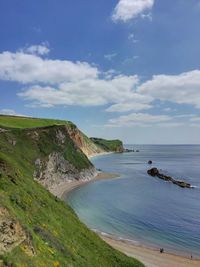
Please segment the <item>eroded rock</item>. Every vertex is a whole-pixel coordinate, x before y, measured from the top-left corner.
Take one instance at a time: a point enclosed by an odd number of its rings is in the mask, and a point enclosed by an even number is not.
[[[60,130],[59,129],[56,133],[56,137],[59,143],[64,144],[66,139],[66,135]]]
[[[85,169],[81,171],[77,170],[70,162],[66,160],[62,154],[62,153],[58,152],[54,152],[49,155],[48,160],[45,161],[38,158],[35,162],[36,169],[34,173],[34,178],[38,181],[44,186],[51,191],[52,191],[54,187],[64,183],[73,181],[74,180],[89,180],[96,176],[97,172],[95,168],[93,166],[87,169]]]
[[[6,209],[2,207],[0,207],[0,253],[1,255],[12,250],[14,248],[26,240],[26,234],[24,230],[22,228],[19,222],[14,219],[11,217]]]

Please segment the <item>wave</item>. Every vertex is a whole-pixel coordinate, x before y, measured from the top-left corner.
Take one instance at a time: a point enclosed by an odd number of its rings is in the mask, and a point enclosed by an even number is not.
[[[135,240],[125,238],[118,236],[116,236],[112,234],[101,231],[97,229],[91,229],[91,230],[100,235],[103,236],[107,237],[111,239],[121,241],[127,243],[128,243],[139,246],[140,244],[141,246],[141,243]]]

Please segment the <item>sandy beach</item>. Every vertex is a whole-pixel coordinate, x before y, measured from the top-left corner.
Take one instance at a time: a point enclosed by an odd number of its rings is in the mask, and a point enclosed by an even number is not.
[[[102,155],[107,155],[115,153],[116,152],[103,152],[93,155],[87,157],[90,159],[95,157],[104,156]]]
[[[188,256],[188,258],[181,256],[175,255],[168,253],[163,253],[161,254],[158,250],[151,248],[146,248],[141,246],[137,246],[124,241],[116,240],[100,235],[101,238],[110,245],[115,248],[129,256],[137,258],[139,260],[144,263],[146,267],[195,267],[200,266],[200,260],[194,260],[196,259],[191,260]]]
[[[81,186],[86,184],[94,182],[98,180],[110,179],[114,178],[119,177],[119,175],[110,173],[100,172],[97,175],[97,176],[90,180],[83,181],[83,180],[67,182],[63,184],[58,185],[57,187],[50,191],[54,194],[54,195],[62,199],[63,199],[64,195],[66,196],[67,194],[68,193]]]
[[[175,255],[168,253],[161,253],[157,250],[152,248],[148,248],[132,244],[132,243],[121,240],[117,240],[113,238],[108,237],[104,235],[99,234],[100,237],[107,243],[116,249],[124,253],[129,256],[134,257],[144,263],[146,267],[200,267],[200,260],[190,259],[190,255],[187,257]],[[116,174],[100,172],[95,178],[87,181],[74,181],[59,185],[56,189],[55,187],[53,194],[62,199],[70,192],[79,187],[88,183],[94,182],[98,180],[117,178],[119,176]]]

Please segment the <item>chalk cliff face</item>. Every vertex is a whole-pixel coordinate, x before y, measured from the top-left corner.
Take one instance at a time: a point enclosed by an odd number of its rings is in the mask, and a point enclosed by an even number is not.
[[[74,180],[89,180],[93,178],[97,175],[97,171],[87,157],[98,155],[99,153],[114,152],[123,152],[123,143],[119,140],[112,140],[98,139],[96,138],[90,139],[84,134],[72,123],[68,124],[70,125],[65,125],[44,127],[33,129],[27,129],[29,135],[34,139],[40,140],[44,134],[51,136],[51,142],[53,142],[53,147],[45,157],[38,157],[35,161],[35,170],[33,176],[38,181],[52,192],[54,192],[55,187]]]
[[[80,170],[74,167],[69,161],[65,159],[63,153],[59,152],[53,152],[49,154],[49,155],[46,160],[41,160],[39,157],[35,162],[35,166],[36,168],[34,172],[34,178],[39,181],[42,185],[49,189],[49,191],[53,192],[55,187],[67,183],[65,182],[70,182],[74,180],[86,180],[84,181],[90,180],[96,176],[97,172],[94,166],[87,166],[89,167],[81,170]]]
[[[35,179],[52,192],[56,186],[75,180],[89,180],[93,178],[97,175],[97,171],[90,161],[88,160],[87,156],[91,155],[96,154],[101,151],[93,145],[91,141],[87,143],[87,137],[83,135],[79,129],[75,126],[63,126],[51,126],[25,130],[25,131],[30,139],[30,142],[37,141],[39,152],[36,159],[34,159],[34,163],[35,169],[33,175],[34,179]],[[44,143],[47,143],[50,138],[51,145],[45,146]]]

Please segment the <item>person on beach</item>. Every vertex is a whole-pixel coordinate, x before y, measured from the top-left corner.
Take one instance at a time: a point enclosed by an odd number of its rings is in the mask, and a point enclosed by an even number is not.
[[[163,253],[164,251],[164,249],[162,248],[160,248],[160,253]]]

